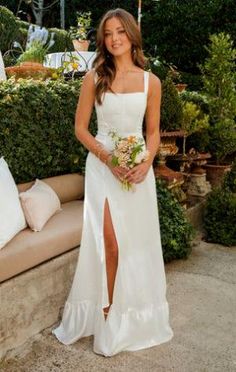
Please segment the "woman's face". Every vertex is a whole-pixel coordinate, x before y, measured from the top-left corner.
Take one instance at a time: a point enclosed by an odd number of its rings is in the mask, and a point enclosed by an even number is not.
[[[108,51],[115,57],[117,57],[123,55],[127,53],[131,53],[131,49],[132,45],[126,33],[125,29],[119,19],[115,17],[108,19],[105,24],[104,31],[104,39],[105,45]]]

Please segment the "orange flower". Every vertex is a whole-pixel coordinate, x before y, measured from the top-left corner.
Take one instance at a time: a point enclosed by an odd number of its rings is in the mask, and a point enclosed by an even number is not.
[[[135,143],[136,141],[136,137],[134,136],[129,136],[127,139],[129,143]]]

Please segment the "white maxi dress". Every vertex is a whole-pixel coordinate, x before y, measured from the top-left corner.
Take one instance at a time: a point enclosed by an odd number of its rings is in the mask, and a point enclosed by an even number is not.
[[[120,183],[114,176],[106,165],[90,152],[86,161],[84,212],[84,221],[78,262],[71,289],[65,305],[60,325],[52,331],[60,342],[66,345],[71,344],[83,337],[94,335],[93,352],[106,356],[111,356],[123,351],[133,351],[153,346],[169,341],[173,336],[173,332],[169,324],[169,309],[166,297],[166,281],[160,235],[158,211],[154,174],[152,166],[145,179],[142,183],[136,184],[135,192],[123,190]],[[144,72],[144,91],[135,93],[105,93],[102,105],[95,104],[98,123],[98,131],[96,137],[108,150],[114,149],[114,144],[108,133],[111,128],[115,128],[120,135],[125,137],[131,135],[142,137],[142,124],[146,108],[149,72]],[[113,299],[107,318],[104,317],[103,308],[109,306],[103,229],[104,207],[106,198],[108,202],[119,250],[118,263],[113,293]]]

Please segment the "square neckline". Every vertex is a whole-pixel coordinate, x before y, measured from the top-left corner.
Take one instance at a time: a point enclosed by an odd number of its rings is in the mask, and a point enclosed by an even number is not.
[[[147,95],[148,91],[148,71],[145,71],[144,69],[143,73],[144,89],[143,91],[133,92],[110,92],[108,91],[103,94],[123,95],[138,94],[143,94]]]

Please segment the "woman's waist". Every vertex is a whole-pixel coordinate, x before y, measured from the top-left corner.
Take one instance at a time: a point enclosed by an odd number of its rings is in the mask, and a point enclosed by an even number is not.
[[[95,137],[99,142],[103,144],[105,148],[110,151],[114,150],[115,146],[115,144],[114,140],[109,132],[104,132],[98,131]],[[129,132],[125,131],[127,132],[116,132],[117,135],[122,138],[126,138],[130,136],[135,136],[135,137],[143,139],[143,140],[145,143],[143,135],[141,132]]]
[[[112,133],[115,133],[117,136],[122,137],[127,137],[132,136],[143,137],[143,135],[142,130],[129,131],[125,130],[118,130],[112,129],[108,131],[107,130],[99,129],[98,130],[96,136],[107,137],[112,137]]]

